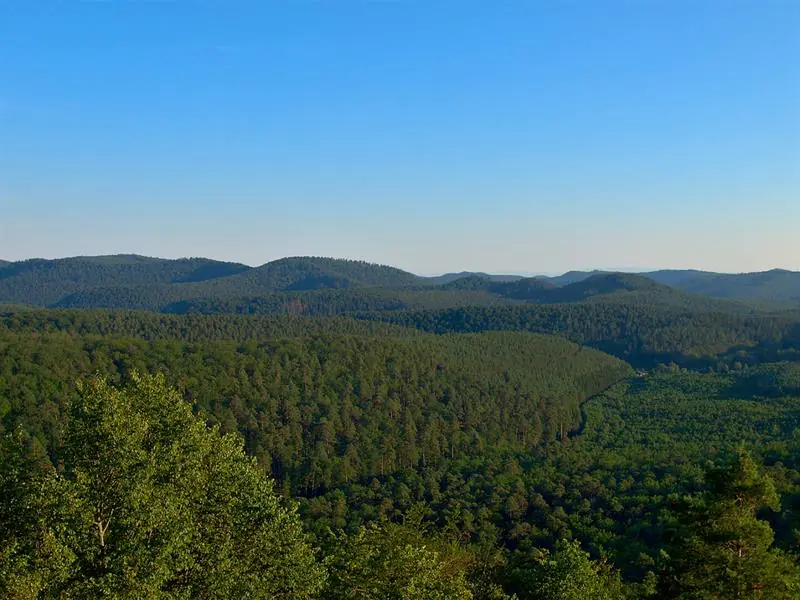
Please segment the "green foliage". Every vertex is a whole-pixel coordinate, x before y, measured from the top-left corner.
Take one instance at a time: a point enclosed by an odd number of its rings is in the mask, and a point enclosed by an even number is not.
[[[767,521],[759,519],[758,514],[762,508],[779,510],[779,500],[773,483],[769,477],[762,474],[749,454],[740,449],[728,465],[708,471],[708,490],[702,498],[685,509],[682,526],[677,533],[675,546],[667,557],[667,571],[663,579],[661,597],[688,599],[784,599],[797,598],[800,593],[800,569],[790,557],[771,547],[773,542],[773,531]]]
[[[577,541],[566,541],[562,540],[557,543],[553,552],[537,551],[527,560],[520,556],[516,557],[516,564],[511,570],[511,578],[521,600],[584,600],[588,598],[595,600],[623,600],[626,596],[619,574],[613,571],[607,563],[592,561],[588,553],[584,552]]]
[[[131,386],[116,390],[100,378],[85,385],[71,407],[62,474],[45,474],[35,486],[25,479],[5,475],[17,472],[15,454],[4,454],[4,479],[12,484],[10,494],[20,505],[36,507],[37,522],[14,517],[2,526],[16,533],[11,552],[5,551],[1,568],[6,596],[157,598],[308,598],[320,588],[325,577],[306,541],[294,507],[276,497],[270,481],[259,474],[252,460],[243,454],[237,437],[219,435],[194,418],[188,406],[158,378],[133,375]]]
[[[42,597],[42,592],[51,582],[64,580],[68,576],[70,564],[75,560],[75,555],[59,540],[59,536],[64,534],[64,528],[52,524],[52,515],[65,511],[69,500],[63,493],[63,485],[45,468],[46,458],[41,455],[41,448],[26,446],[20,433],[0,438],[0,596],[17,600],[24,600]]]
[[[340,535],[333,542],[325,563],[331,575],[322,597],[332,600],[471,600],[473,596],[467,581],[466,563],[460,560],[457,551],[449,555],[429,547],[430,540],[417,528],[387,522],[371,524],[361,528],[353,535]]]

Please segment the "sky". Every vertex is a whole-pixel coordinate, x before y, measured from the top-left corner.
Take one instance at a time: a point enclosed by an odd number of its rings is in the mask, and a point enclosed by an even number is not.
[[[285,256],[310,255],[354,258],[390,264],[422,274],[467,270],[532,273],[591,268],[695,268],[731,272],[800,267],[800,3],[796,0],[252,0],[0,0],[0,259],[124,253],[169,257],[204,256],[256,265]]]

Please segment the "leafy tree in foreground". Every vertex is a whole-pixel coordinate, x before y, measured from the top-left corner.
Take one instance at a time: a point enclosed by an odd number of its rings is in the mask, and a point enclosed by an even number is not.
[[[4,478],[11,486],[3,492],[43,517],[37,520],[4,514],[0,528],[16,532],[13,548],[0,554],[0,592],[4,597],[227,598],[308,598],[321,588],[325,577],[306,541],[294,507],[285,505],[273,491],[272,482],[260,475],[252,459],[244,456],[239,439],[209,430],[193,416],[188,405],[165,385],[163,378],[135,375],[129,388],[115,389],[99,378],[82,387],[80,397],[72,404],[62,475],[44,474],[38,479],[13,475],[26,471],[17,467],[19,452],[3,452]]]
[[[523,564],[511,570],[511,578],[522,599],[541,600],[621,600],[626,597],[625,590],[618,573],[612,570],[607,563],[592,561],[588,553],[583,551],[578,541],[559,540],[553,552],[537,550],[531,564]]]
[[[685,599],[732,600],[739,599],[780,600],[800,597],[800,569],[791,558],[772,547],[773,532],[768,522],[757,517],[762,508],[779,509],[779,499],[771,478],[759,472],[758,466],[749,454],[739,449],[728,466],[711,469],[707,475],[709,489],[702,501],[687,509],[679,539],[669,561],[669,568],[662,581],[663,589],[660,597]]]

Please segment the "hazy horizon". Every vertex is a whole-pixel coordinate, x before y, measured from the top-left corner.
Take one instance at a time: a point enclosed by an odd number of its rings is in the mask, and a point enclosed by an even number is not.
[[[645,264],[649,269],[691,268],[723,273],[800,267],[800,2],[769,0],[720,4],[713,0],[581,3],[525,2],[292,2],[24,2],[0,2],[0,258],[138,253],[169,257],[193,255],[257,265],[286,255],[341,256],[396,266],[415,273],[457,272],[560,273],[596,265]]]

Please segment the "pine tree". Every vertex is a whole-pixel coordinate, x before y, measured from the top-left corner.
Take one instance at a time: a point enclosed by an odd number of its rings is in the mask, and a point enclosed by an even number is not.
[[[774,535],[769,523],[758,516],[762,509],[779,510],[779,499],[771,479],[760,471],[757,464],[747,452],[739,449],[727,464],[710,469],[707,474],[708,489],[703,498],[685,507],[681,527],[677,530],[674,548],[667,557],[667,569],[662,579],[660,597],[705,600],[788,600],[800,597],[800,569],[791,558],[772,547]]]

